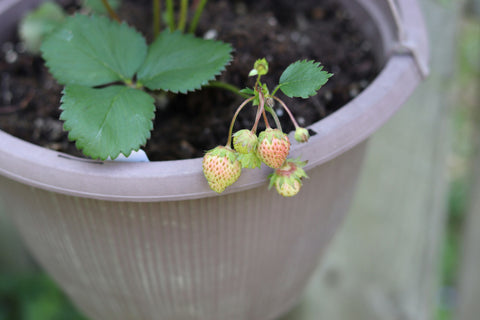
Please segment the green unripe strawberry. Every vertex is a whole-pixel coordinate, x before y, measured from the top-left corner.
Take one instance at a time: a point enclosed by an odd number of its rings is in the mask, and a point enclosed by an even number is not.
[[[288,136],[278,129],[267,128],[267,129],[259,134],[257,148],[257,154],[258,158],[268,166],[275,169],[281,167],[284,163],[289,153],[290,149],[290,142]]]
[[[203,171],[206,178],[211,189],[218,193],[224,192],[225,188],[233,184],[239,177],[241,173],[241,165],[237,158],[235,151],[230,148],[222,146],[218,146],[205,154],[203,158]]]
[[[307,129],[306,128],[298,127],[295,132],[294,137],[296,141],[303,143],[308,141],[310,136],[310,135]]]
[[[269,189],[274,186],[279,194],[286,197],[290,197],[295,195],[299,192],[302,185],[301,178],[308,178],[303,168],[306,163],[298,160],[287,159],[282,167],[276,169],[274,173],[270,175],[270,180]]]
[[[257,137],[255,133],[254,134],[251,130],[245,129],[244,129],[237,131],[233,136],[233,143],[234,149],[238,152],[242,154],[247,154],[252,152],[255,150],[257,143]]]

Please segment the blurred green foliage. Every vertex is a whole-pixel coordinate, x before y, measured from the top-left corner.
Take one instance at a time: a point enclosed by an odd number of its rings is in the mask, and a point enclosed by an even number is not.
[[[461,26],[458,41],[455,82],[455,104],[452,109],[452,153],[449,160],[450,181],[448,199],[448,214],[447,218],[445,240],[443,244],[443,257],[441,269],[441,290],[440,301],[435,320],[453,320],[457,300],[456,288],[457,284],[457,278],[461,261],[461,250],[464,220],[467,213],[470,200],[472,178],[473,158],[476,151],[474,138],[476,134],[476,117],[480,116],[478,112],[478,91],[480,87],[480,35],[480,21],[479,17],[470,16],[467,14]]]
[[[69,301],[67,297],[62,293],[49,277],[42,273],[36,273],[24,275],[14,275],[0,274],[0,320],[88,320],[81,315]]]

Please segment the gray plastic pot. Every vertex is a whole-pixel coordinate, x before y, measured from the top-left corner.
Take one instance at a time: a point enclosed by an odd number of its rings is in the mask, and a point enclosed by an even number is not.
[[[310,160],[306,170],[310,177],[297,197],[285,199],[266,189],[268,169],[246,170],[238,182],[219,196],[209,189],[202,173],[201,159],[144,163],[117,163],[82,160],[30,144],[0,131],[0,198],[15,221],[26,243],[38,261],[83,312],[92,319],[105,320],[141,319],[212,320],[267,320],[276,318],[297,303],[321,255],[347,212],[362,164],[367,138],[391,117],[422,80],[427,58],[427,40],[418,5],[415,0],[398,1],[400,16],[392,14],[387,0],[343,0],[344,4],[376,43],[376,53],[384,64],[383,70],[372,84],[355,99],[327,118],[310,126],[317,133],[308,144],[292,146],[292,156]],[[38,1],[3,0],[0,4],[0,42],[6,39],[25,8]]]

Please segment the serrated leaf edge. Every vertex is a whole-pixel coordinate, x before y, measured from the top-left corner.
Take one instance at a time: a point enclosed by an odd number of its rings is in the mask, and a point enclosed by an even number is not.
[[[75,142],[76,148],[82,152],[86,156],[95,159],[105,160],[109,157],[112,159],[116,159],[121,153],[126,157],[133,151],[138,151],[141,147],[145,146],[146,142],[151,138],[151,130],[153,130],[153,121],[155,117],[154,111],[148,130],[149,129],[148,133],[144,136],[140,137],[138,142],[138,147],[132,147],[126,150],[121,149],[117,152],[110,154],[103,155],[97,154],[93,152],[89,152],[85,145],[91,144],[91,139],[86,139],[89,140],[85,142],[79,141],[79,135],[72,132],[70,124],[73,120],[64,118],[63,114],[65,110],[63,107],[65,94],[66,94],[67,87],[66,85],[62,91],[62,96],[60,100],[61,104],[60,107],[61,113],[59,119],[65,122],[63,125],[64,130],[68,132],[68,137],[69,141]],[[74,84],[73,86],[83,87],[85,88],[94,89],[94,88],[87,86],[78,85]],[[139,89],[129,88],[133,90],[137,90]],[[122,86],[126,89],[129,87]]]
[[[317,94],[317,92],[328,80],[333,74],[329,73],[328,72],[323,70],[324,66],[319,62],[313,61],[315,60],[309,60],[305,59],[303,60],[299,60],[291,64],[285,69],[280,78],[278,88],[287,96],[291,98],[296,97],[300,97],[304,99],[306,99]],[[315,87],[314,92],[316,93],[304,95],[290,95],[285,92],[284,92],[282,87],[287,84],[292,83],[290,82],[282,82],[282,78],[285,73],[289,68],[293,68],[296,64],[306,63],[310,64],[314,67],[320,69],[317,71],[324,73],[326,77],[326,81],[325,81],[318,86]]]
[[[70,16],[65,19],[64,25],[58,28],[53,32],[45,39],[44,43],[47,43],[48,39],[54,36],[58,33],[61,32],[68,20],[79,19],[89,19],[91,22],[93,19],[108,20],[108,18],[97,14],[92,14],[88,16],[80,13],[76,13],[72,16]],[[44,56],[44,50],[42,44],[41,49],[42,56],[45,61],[45,65],[47,66],[51,73],[60,84],[67,85],[82,85],[64,78],[61,74],[57,74],[56,69]],[[74,46],[77,48],[83,53],[102,65],[110,72],[116,75],[118,81],[125,81],[129,79],[120,72],[112,68],[102,60],[96,57],[91,55],[88,51],[84,51],[82,46],[78,47]],[[134,28],[130,27],[127,22],[124,21],[119,24],[120,27],[125,29],[125,27],[135,32],[141,36],[146,43],[144,36]],[[133,76],[137,73],[139,68],[138,67]],[[104,85],[108,83],[99,84],[99,85]]]
[[[227,62],[210,78],[202,82],[197,86],[196,86],[191,89],[183,90],[173,90],[166,88],[149,86],[145,85],[148,89],[153,90],[163,90],[171,92],[176,94],[178,93],[185,94],[189,92],[193,92],[197,90],[200,90],[203,86],[208,85],[209,82],[213,80],[223,72],[227,69],[226,68],[230,65],[233,60],[233,56],[232,55],[233,49],[231,45],[227,43],[221,41],[215,40],[208,40],[196,37],[191,34],[184,34],[177,30],[177,31],[172,32],[168,30],[165,30],[164,33],[176,33],[184,35],[182,36],[187,36],[192,39],[200,39],[204,41],[209,41],[214,42],[220,45],[224,45],[229,47],[229,58]],[[138,80],[142,82],[146,80],[150,80],[155,77],[151,77],[149,78],[142,78]],[[137,72],[144,67],[142,64]],[[181,70],[181,68],[178,69]],[[148,52],[147,55],[148,57]]]

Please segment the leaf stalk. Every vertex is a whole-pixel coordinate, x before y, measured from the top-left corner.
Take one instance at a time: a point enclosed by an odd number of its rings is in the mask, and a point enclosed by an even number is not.
[[[207,0],[200,0],[195,10],[194,16],[192,19],[192,21],[189,28],[189,33],[195,33],[197,27],[201,16],[205,6],[207,2]]]
[[[182,32],[184,32],[186,25],[188,9],[188,0],[181,0],[180,5],[180,13],[178,25],[178,29]]]
[[[206,86],[209,87],[218,88],[226,90],[236,94],[237,95],[241,96],[242,98],[246,98],[250,97],[250,95],[242,93],[239,88],[235,86],[225,82],[219,81],[212,81]]]
[[[166,0],[166,3],[167,21],[169,29],[173,32],[175,29],[175,24],[174,9],[173,0]]]
[[[102,0],[102,3],[106,9],[110,17],[114,20],[120,23],[121,21],[120,17],[117,14],[110,5],[108,1],[106,0]]]
[[[158,35],[159,35],[161,27],[161,0],[153,0],[153,9],[152,7],[153,15],[153,31],[155,39]]]

